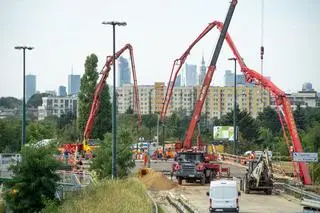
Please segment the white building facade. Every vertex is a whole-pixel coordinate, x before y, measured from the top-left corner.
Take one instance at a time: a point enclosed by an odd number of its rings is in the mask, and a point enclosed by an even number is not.
[[[42,120],[47,117],[50,116],[55,116],[59,117],[64,114],[71,112],[75,114],[77,114],[77,103],[78,101],[76,96],[59,97],[59,96],[52,96],[48,97],[43,97],[42,100],[42,105],[38,107],[38,120]]]

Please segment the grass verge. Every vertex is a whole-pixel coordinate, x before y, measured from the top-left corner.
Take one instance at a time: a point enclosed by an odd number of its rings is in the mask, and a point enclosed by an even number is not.
[[[137,178],[129,178],[124,180],[109,180],[90,187],[85,190],[79,195],[72,199],[65,201],[61,207],[59,212],[78,213],[121,213],[125,212],[140,213],[148,213],[152,212],[152,204],[148,197],[145,193],[146,189],[140,182]]]

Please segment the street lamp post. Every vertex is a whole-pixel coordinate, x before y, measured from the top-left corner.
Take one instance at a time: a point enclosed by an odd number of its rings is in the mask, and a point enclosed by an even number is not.
[[[234,155],[236,152],[236,144],[237,138],[236,121],[236,104],[237,104],[236,100],[237,96],[236,89],[236,64],[237,60],[234,56],[233,58],[228,58],[228,60],[233,60],[234,62],[234,106],[233,119],[234,135],[233,153]]]
[[[107,25],[112,25],[113,29],[113,96],[112,103],[113,101],[112,108],[112,177],[113,179],[117,177],[116,162],[116,73],[115,54],[115,26],[126,26],[126,22],[119,22],[115,21],[107,22],[103,21],[102,24]]]
[[[22,49],[23,51],[23,101],[22,106],[23,110],[22,127],[22,133],[21,148],[21,150],[23,146],[26,142],[26,108],[25,91],[25,53],[26,49],[29,50],[35,49],[33,47],[23,46],[16,46],[15,49],[20,50]]]

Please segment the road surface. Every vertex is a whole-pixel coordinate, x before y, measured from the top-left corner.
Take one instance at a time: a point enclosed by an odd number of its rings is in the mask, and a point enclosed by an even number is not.
[[[251,192],[249,195],[242,192],[239,200],[240,212],[243,213],[293,213],[302,212],[302,206],[297,202],[290,201],[279,195],[266,195],[263,193],[256,192],[258,193]],[[175,188],[170,191],[178,195],[182,195],[189,200],[192,205],[202,213],[208,212],[209,202],[206,192],[209,190],[209,184],[202,186],[196,183],[187,183],[183,182],[183,185]],[[151,162],[151,168],[157,171],[169,171],[171,167],[171,162],[159,161]],[[234,165],[227,164],[223,164],[224,167],[230,167],[231,176],[241,177],[245,172],[245,168]],[[136,166],[135,171],[142,166],[142,162],[136,162]],[[162,195],[163,197],[166,193],[166,191],[164,191],[155,194],[158,196]],[[170,213],[173,211],[167,211]]]

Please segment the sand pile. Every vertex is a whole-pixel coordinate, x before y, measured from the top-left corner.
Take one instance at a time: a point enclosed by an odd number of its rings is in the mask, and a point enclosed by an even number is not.
[[[143,184],[149,189],[154,190],[168,190],[173,188],[177,186],[177,184],[169,180],[166,176],[159,172],[157,172],[150,170],[148,174],[145,175],[140,179]]]

